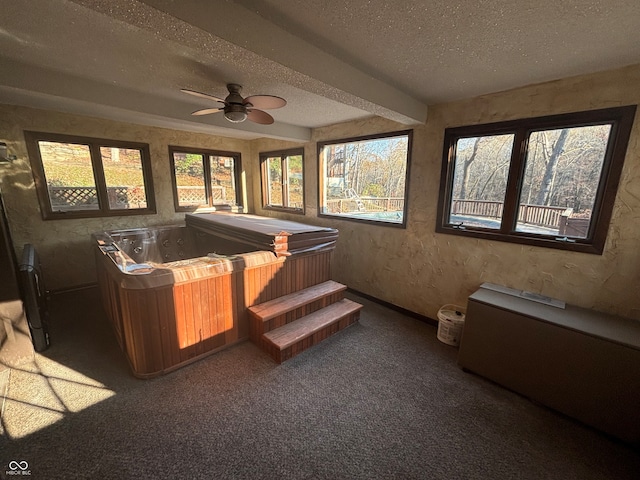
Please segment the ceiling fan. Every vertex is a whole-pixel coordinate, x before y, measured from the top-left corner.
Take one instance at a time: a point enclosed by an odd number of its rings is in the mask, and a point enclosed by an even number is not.
[[[226,119],[234,123],[240,123],[247,119],[253,122],[266,125],[274,123],[274,117],[260,109],[273,109],[280,108],[286,105],[286,101],[280,97],[268,95],[255,95],[244,98],[241,96],[242,86],[237,84],[227,84],[229,94],[224,100],[220,98],[210,95],[187,89],[180,89],[184,93],[214,101],[223,104],[216,108],[207,108],[193,112],[192,115],[198,116],[216,113],[223,111]]]

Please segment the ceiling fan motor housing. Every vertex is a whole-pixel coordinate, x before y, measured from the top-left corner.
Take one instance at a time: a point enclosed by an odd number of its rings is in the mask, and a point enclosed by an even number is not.
[[[229,94],[225,100],[224,114],[226,119],[234,123],[240,123],[247,119],[247,109],[243,102],[245,101],[241,95],[242,86],[238,84],[228,84],[227,87]]]
[[[227,87],[229,94],[224,101],[227,103],[231,103],[242,104],[244,100],[242,96],[241,97],[242,87],[238,84],[228,84]]]

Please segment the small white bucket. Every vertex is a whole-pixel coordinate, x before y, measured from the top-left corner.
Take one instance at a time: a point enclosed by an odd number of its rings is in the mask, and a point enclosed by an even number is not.
[[[449,304],[444,306],[438,311],[437,316],[439,321],[438,324],[437,338],[443,343],[457,347],[459,345],[463,330],[465,318],[465,309],[459,306]]]

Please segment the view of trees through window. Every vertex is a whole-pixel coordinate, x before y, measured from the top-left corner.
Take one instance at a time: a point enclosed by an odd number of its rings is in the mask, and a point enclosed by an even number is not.
[[[326,215],[346,217],[355,219],[404,224],[406,211],[406,187],[411,138],[411,131],[320,144],[320,157],[323,187],[321,194],[321,213]]]
[[[445,129],[442,169],[436,227],[437,232],[591,253],[601,254],[604,248],[636,109],[635,105],[449,128]]]
[[[573,229],[564,233],[570,236],[587,237],[588,228],[599,188],[604,159],[612,125],[596,125],[598,126],[578,127],[534,132],[530,135],[528,152],[520,200],[521,213],[516,230],[525,232],[526,210],[529,205],[551,207],[566,208],[561,216],[575,220]]]
[[[561,233],[571,236],[586,237],[592,212],[598,191],[611,125],[590,126],[545,130],[531,132],[528,139],[524,175],[520,190],[516,231],[557,235]],[[456,143],[455,168],[450,223],[493,229],[500,229],[515,134],[506,134],[461,138]],[[560,232],[570,218],[575,228],[567,232]]]
[[[504,204],[510,162],[513,145],[514,134],[463,138],[458,140],[456,148],[456,161],[454,169],[454,183],[451,214],[450,222],[462,222],[488,228],[499,228]],[[463,215],[467,213],[477,212],[481,209],[484,215]],[[489,221],[485,219],[495,219]]]

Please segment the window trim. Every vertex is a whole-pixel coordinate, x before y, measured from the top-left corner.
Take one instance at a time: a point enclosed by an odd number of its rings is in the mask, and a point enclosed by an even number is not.
[[[408,219],[409,205],[409,185],[411,161],[412,157],[413,133],[413,129],[403,130],[358,136],[339,139],[322,141],[317,143],[318,190],[318,200],[317,217],[324,218],[337,219],[372,225],[386,226],[395,228],[406,229]],[[396,223],[382,220],[370,219],[363,219],[326,213],[322,213],[323,206],[324,176],[321,154],[324,148],[329,145],[357,142],[367,140],[374,140],[384,138],[401,137],[407,136],[407,152],[405,180],[403,219],[401,223]]]
[[[41,212],[42,220],[49,220],[109,217],[157,214],[151,166],[149,145],[145,143],[74,135],[31,131],[24,130],[24,135]],[[47,185],[45,171],[38,143],[41,141],[87,145],[89,148],[95,183],[96,193],[99,203],[99,209],[71,211],[53,211]],[[147,204],[147,208],[125,209],[110,209],[107,194],[107,186],[100,151],[100,147],[131,149],[140,151],[142,172]]]
[[[304,146],[296,148],[259,153],[261,179],[262,209],[269,210],[279,211],[296,214],[305,214],[305,179],[304,156]],[[288,162],[286,158],[298,155],[302,156],[302,187],[303,199],[301,208],[291,207],[283,204],[288,197],[288,175],[285,182],[285,171],[288,174]],[[283,206],[269,204],[269,190],[267,166],[267,159],[279,157],[281,161],[282,177],[282,190]]]
[[[177,180],[175,174],[175,164],[174,153],[187,153],[203,155],[203,166],[205,190],[208,201],[207,207],[215,207],[212,202],[213,195],[210,181],[211,177],[210,164],[205,160],[210,156],[230,157],[234,159],[234,176],[236,188],[236,205],[241,208],[242,204],[243,194],[241,181],[242,175],[241,153],[235,152],[193,147],[185,147],[173,145],[168,145],[170,173],[173,193],[174,206],[175,212],[192,212],[205,205],[189,206],[180,206],[177,188]]]
[[[601,255],[604,249],[636,110],[636,105],[602,109],[467,126],[449,128],[445,130],[436,226],[436,232],[506,242],[553,248]],[[534,131],[588,126],[611,123],[611,131],[606,151],[587,238],[564,239],[554,236],[515,231],[520,194],[524,173],[529,134]],[[450,216],[452,188],[455,164],[454,160],[456,142],[461,138],[503,134],[507,133],[515,135],[505,194],[504,211],[500,229],[491,231],[478,228],[462,228],[446,223]]]

